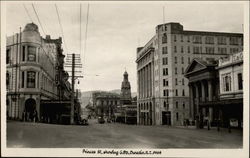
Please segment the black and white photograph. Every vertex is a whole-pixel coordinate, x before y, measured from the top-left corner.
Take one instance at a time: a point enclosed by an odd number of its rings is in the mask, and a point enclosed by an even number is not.
[[[249,22],[249,1],[243,1],[129,1],[1,1],[1,156],[27,157],[46,157],[50,156],[71,157],[206,157],[233,157],[245,158],[249,157]]]

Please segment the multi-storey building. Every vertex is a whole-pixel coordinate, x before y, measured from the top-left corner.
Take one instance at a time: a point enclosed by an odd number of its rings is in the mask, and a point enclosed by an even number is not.
[[[182,25],[178,23],[167,23],[156,26],[156,33],[148,43],[143,47],[137,48],[137,61],[136,59],[137,66],[138,100],[137,104],[138,106],[138,124],[154,124],[182,125],[184,119],[190,119],[189,112],[189,97],[188,80],[184,76],[185,70],[192,60],[197,57],[205,59],[213,58],[216,59],[241,50],[243,49],[243,35],[239,33],[210,32],[200,31],[190,31],[184,30]]]
[[[63,65],[64,56],[62,53],[62,47],[61,49],[62,40],[61,38],[55,39],[51,39],[50,36],[46,36],[46,38],[41,37],[36,24],[31,23],[26,25],[23,31],[7,38],[6,53],[6,70],[7,106],[7,117],[15,119],[23,119],[25,113],[31,116],[34,111],[36,111],[38,115],[38,119],[41,117],[40,108],[41,110],[40,103],[43,100],[58,100],[58,99],[68,95],[68,90],[64,95],[62,85],[64,85],[64,89],[67,89],[66,83],[67,79],[67,74],[64,70]]]
[[[114,118],[114,114],[116,110],[117,106],[121,105],[120,104],[120,95],[115,93],[108,92],[102,91],[97,91],[92,93],[93,105],[94,110],[95,108],[95,112],[97,116],[103,116],[112,119]]]

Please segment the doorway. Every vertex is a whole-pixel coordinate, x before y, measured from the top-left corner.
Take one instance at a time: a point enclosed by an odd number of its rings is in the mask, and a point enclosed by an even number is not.
[[[162,112],[162,125],[171,125],[171,112],[170,111],[164,112],[166,111]]]

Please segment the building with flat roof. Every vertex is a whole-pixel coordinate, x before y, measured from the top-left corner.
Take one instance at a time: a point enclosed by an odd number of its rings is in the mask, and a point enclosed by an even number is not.
[[[182,25],[179,23],[167,23],[156,26],[156,33],[144,47],[137,48],[137,57],[136,61],[137,65],[137,70],[138,100],[137,105],[138,109],[137,120],[137,124],[148,125],[183,125],[183,121],[186,119],[192,119],[189,113],[189,95],[188,80],[184,77],[184,73],[187,67],[195,57],[206,60],[219,59],[235,52],[242,51],[243,49],[243,34],[239,33],[212,32],[200,31],[192,31],[184,30]]]

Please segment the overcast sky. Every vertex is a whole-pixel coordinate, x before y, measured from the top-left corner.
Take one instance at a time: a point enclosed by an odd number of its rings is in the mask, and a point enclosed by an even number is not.
[[[137,87],[136,82],[136,47],[145,45],[155,33],[155,27],[159,24],[163,23],[163,6],[165,6],[165,22],[178,22],[182,24],[185,30],[210,31],[237,32],[242,32],[243,16],[243,5],[238,3],[221,2],[214,4],[208,2],[204,3],[196,2],[185,2],[180,3],[168,2],[108,2],[90,2],[87,45],[85,54],[84,73],[84,79],[80,79],[80,85],[76,86],[83,91],[94,90],[105,90],[120,89],[124,71],[127,70],[132,89],[132,92],[136,92]],[[67,52],[63,43],[64,54],[71,53],[80,53],[80,6],[80,2],[72,3],[62,3],[56,2],[58,7],[64,31],[65,41],[69,52]],[[45,33],[51,35],[52,38],[62,37],[54,3],[42,2],[34,4],[37,12],[44,29]],[[7,36],[19,32],[19,27],[24,28],[27,23],[31,22],[23,6],[23,3],[13,3],[7,4],[6,13],[6,26]],[[82,39],[84,39],[85,33],[87,6],[87,2],[82,2]],[[33,10],[30,2],[24,3],[32,19],[39,27],[40,34],[44,37],[44,35]],[[82,47],[84,46],[83,40]],[[82,54],[82,60],[84,55]]]

